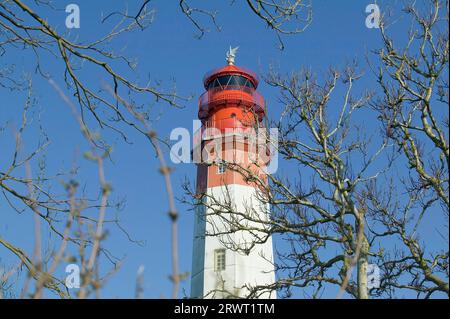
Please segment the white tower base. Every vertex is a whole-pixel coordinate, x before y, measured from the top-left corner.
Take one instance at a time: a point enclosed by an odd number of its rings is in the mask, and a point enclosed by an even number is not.
[[[191,282],[191,298],[247,298],[252,287],[260,287],[269,285],[275,282],[272,241],[270,237],[263,243],[255,245],[247,254],[241,251],[235,251],[236,248],[246,249],[257,239],[255,235],[263,239],[266,235],[260,232],[240,230],[236,232],[229,232],[230,225],[226,220],[238,219],[240,226],[260,229],[265,226],[261,223],[251,223],[242,216],[225,212],[217,216],[217,210],[224,210],[223,205],[220,209],[218,203],[225,205],[232,203],[234,213],[247,214],[254,220],[268,220],[269,206],[258,199],[257,189],[248,185],[231,184],[233,185],[211,187],[206,189],[205,205],[200,205],[196,211],[194,231],[193,260]],[[249,297],[254,298],[276,298],[276,292],[267,289]],[[216,236],[210,236],[207,234],[215,234],[228,231],[229,233]]]

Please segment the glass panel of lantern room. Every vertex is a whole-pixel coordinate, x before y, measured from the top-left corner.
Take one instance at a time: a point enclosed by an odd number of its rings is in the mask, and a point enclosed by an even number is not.
[[[230,84],[230,81],[232,76],[228,75],[223,76],[219,77],[218,78],[218,82],[219,82],[221,86],[226,86]]]

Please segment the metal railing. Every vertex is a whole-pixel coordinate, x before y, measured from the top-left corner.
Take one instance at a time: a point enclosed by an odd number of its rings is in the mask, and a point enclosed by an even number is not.
[[[232,100],[245,102],[249,102],[254,104],[259,107],[254,111],[261,112],[264,108],[264,99],[262,95],[258,93],[255,89],[243,86],[233,85],[228,85],[226,86],[218,87],[210,89],[202,94],[199,99],[199,111],[207,111],[208,106],[213,103],[222,101],[227,100]]]
[[[206,129],[211,128],[225,129],[226,128],[239,128],[243,129],[256,128],[261,128],[265,127],[264,125],[255,118],[255,120],[247,120],[249,121],[244,120],[240,120],[236,118],[232,117],[229,118],[228,118],[217,120],[212,120],[212,119],[204,122],[202,126],[202,128]]]

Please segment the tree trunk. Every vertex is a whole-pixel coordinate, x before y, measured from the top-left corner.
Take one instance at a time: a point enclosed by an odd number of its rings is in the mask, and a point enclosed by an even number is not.
[[[360,254],[358,258],[357,271],[358,299],[369,299],[368,293],[367,280],[368,254],[369,246],[368,240],[363,232],[361,240],[362,240]]]

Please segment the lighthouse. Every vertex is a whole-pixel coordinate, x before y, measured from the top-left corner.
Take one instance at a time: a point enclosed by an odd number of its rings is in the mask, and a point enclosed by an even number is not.
[[[206,92],[200,96],[198,115],[201,126],[194,138],[194,155],[201,159],[197,162],[197,172],[196,195],[198,202],[195,212],[192,267],[191,278],[191,298],[277,298],[273,289],[260,289],[275,284],[272,240],[267,231],[270,219],[270,208],[264,196],[263,186],[267,186],[264,171],[268,164],[267,157],[269,151],[265,145],[257,142],[264,130],[265,106],[263,97],[257,92],[258,78],[253,72],[234,65],[236,49],[230,49],[227,54],[227,65],[206,74],[203,81]]]

